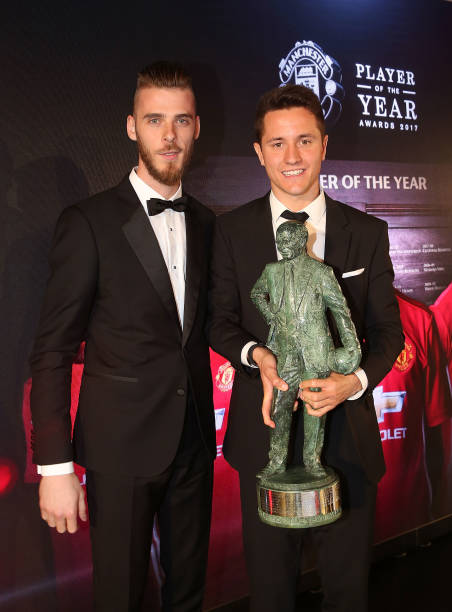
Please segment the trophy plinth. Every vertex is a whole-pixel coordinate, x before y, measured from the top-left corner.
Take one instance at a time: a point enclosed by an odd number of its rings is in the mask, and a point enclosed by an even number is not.
[[[317,477],[311,472],[300,466],[292,466],[285,471],[257,479],[258,512],[262,521],[270,525],[291,528],[306,528],[329,524],[341,517],[341,508],[339,479],[334,470],[328,467],[323,468],[324,473]]]

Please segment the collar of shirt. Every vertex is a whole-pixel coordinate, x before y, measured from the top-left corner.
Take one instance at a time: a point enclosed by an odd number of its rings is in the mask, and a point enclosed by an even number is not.
[[[312,202],[302,209],[305,212],[309,215],[308,223],[317,228],[322,226],[325,227],[326,206],[325,195],[322,189],[319,194]],[[273,226],[279,225],[280,216],[284,211],[288,210],[287,207],[278,200],[272,191],[270,193],[270,203]]]
[[[165,198],[146,183],[137,175],[135,166],[131,171],[129,177],[130,182],[136,193],[147,214],[147,201],[151,198],[155,198],[167,200],[172,201],[182,196],[182,184],[180,184],[176,192],[169,198]]]
[[[324,191],[321,189],[319,195],[302,210],[308,214],[309,218],[305,223],[308,230],[308,234],[307,251],[310,256],[321,261],[324,259],[326,222],[326,204]],[[277,229],[285,220],[281,215],[287,208],[276,197],[271,190],[269,199],[271,209],[272,221],[274,236]],[[278,259],[282,259],[279,251],[277,251]]]

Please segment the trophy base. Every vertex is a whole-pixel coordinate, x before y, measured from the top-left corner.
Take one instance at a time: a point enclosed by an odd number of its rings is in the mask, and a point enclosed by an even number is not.
[[[329,524],[337,520],[341,515],[341,509],[339,479],[333,469],[324,466],[324,472],[320,477],[300,466],[292,466],[285,471],[257,479],[258,512],[261,520],[270,525],[289,528],[306,528]]]

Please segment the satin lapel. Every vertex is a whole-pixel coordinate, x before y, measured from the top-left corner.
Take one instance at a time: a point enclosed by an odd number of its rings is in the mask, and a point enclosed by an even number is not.
[[[180,330],[180,325],[173,291],[164,259],[161,252],[159,244],[151,225],[141,204],[139,204],[135,211],[129,219],[122,227],[124,233],[130,245],[144,269],[148,277],[159,296],[163,305]]]
[[[183,336],[183,345],[187,341],[193,325],[195,318],[198,302],[201,274],[203,263],[202,259],[204,251],[204,241],[201,223],[193,207],[188,206],[185,213],[186,231],[186,273],[185,294],[184,313]]]
[[[258,279],[262,274],[267,264],[277,261],[277,255],[273,230],[271,212],[268,194],[263,197],[254,201],[250,207],[244,210],[245,214],[240,218],[240,225],[237,229],[237,249],[240,254],[242,264],[240,270],[240,281],[241,291],[248,294]],[[263,331],[262,336],[266,335],[264,320],[259,316],[258,320],[262,322]]]
[[[334,268],[337,277],[340,277],[345,268],[350,246],[351,236],[348,220],[344,212],[336,202],[326,195],[326,222],[325,251],[324,262]]]
[[[277,261],[277,254],[273,229],[271,210],[269,200],[269,193],[260,200],[257,201],[253,216],[249,218],[249,226],[250,230],[247,234],[247,250],[244,256],[244,263],[254,279],[253,284],[262,273],[266,264]]]

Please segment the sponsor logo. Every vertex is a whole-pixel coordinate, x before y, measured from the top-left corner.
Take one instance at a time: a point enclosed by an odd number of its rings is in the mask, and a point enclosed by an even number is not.
[[[279,62],[279,75],[281,86],[291,82],[308,87],[314,91],[320,100],[326,123],[328,127],[333,126],[340,117],[344,95],[344,89],[342,85],[342,73],[341,68],[337,61],[325,53],[319,45],[312,41],[301,42],[297,41],[287,56]]]
[[[215,409],[215,423],[216,431],[222,430],[221,429],[223,424],[226,408],[218,408],[220,409]]]
[[[374,389],[373,394],[374,401],[377,418],[378,423],[383,423],[385,418],[385,414],[390,413],[396,413],[401,412],[403,407],[406,391],[387,392],[383,392],[383,386],[379,386]]]
[[[402,372],[406,372],[411,369],[414,363],[416,356],[416,350],[413,343],[406,337],[405,342],[404,348],[398,356],[394,366],[398,371]]]
[[[232,388],[234,377],[234,369],[229,361],[225,361],[222,365],[219,366],[217,373],[215,377],[215,382],[216,386],[219,390],[223,392],[229,392]]]
[[[402,410],[406,393],[405,391],[387,392],[383,392],[383,386],[379,386],[374,389],[373,394],[374,401],[378,424],[382,424],[384,422],[386,413],[400,413]],[[382,442],[389,440],[405,439],[406,437],[407,427],[402,427],[390,428],[384,429],[380,427],[380,435]]]
[[[417,132],[419,127],[416,105],[415,73],[409,70],[378,66],[361,63],[355,63],[356,94],[361,112],[358,125],[363,128],[370,128],[382,130],[397,130],[405,132]]]
[[[388,429],[384,429],[380,430],[381,441],[385,441],[388,440],[405,439],[406,435],[407,427],[398,427],[400,428]]]

